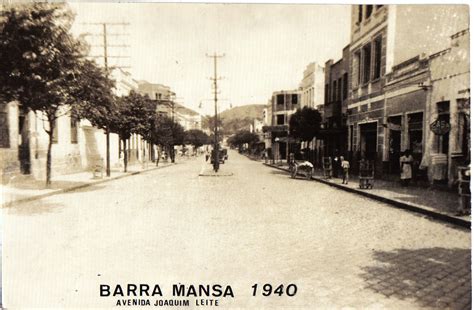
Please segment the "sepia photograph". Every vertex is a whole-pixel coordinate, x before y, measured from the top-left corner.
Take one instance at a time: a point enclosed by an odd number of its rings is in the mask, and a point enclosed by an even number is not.
[[[262,3],[57,2],[15,1],[0,1],[0,235],[0,309],[81,309],[138,308],[191,309],[472,309],[470,157],[470,8],[468,4]]]

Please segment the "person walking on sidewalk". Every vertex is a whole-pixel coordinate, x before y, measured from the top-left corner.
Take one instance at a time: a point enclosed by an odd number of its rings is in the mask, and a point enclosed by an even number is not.
[[[400,161],[401,177],[400,175],[402,187],[403,186],[408,186],[412,178],[412,170],[413,158],[410,150],[405,150],[404,154],[401,156]]]
[[[160,147],[159,149],[158,147],[157,151],[156,166],[160,165],[159,164],[160,159],[162,155]]]
[[[349,170],[350,166],[349,161],[345,160],[343,156],[340,157],[341,162],[342,174],[342,184],[348,184]]]

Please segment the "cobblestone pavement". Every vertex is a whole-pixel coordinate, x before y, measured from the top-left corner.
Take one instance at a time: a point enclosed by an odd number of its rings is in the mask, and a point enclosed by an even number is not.
[[[26,307],[113,307],[118,298],[99,297],[99,284],[160,283],[165,298],[171,298],[171,284],[231,284],[236,298],[220,298],[220,308],[290,308],[313,309],[318,308],[397,309],[436,308],[471,309],[470,233],[438,222],[315,182],[289,178],[287,173],[266,167],[231,151],[229,161],[221,167],[234,175],[226,177],[198,177],[205,163],[202,158],[169,168],[150,172],[4,209],[4,270],[4,305],[11,308]],[[298,288],[297,296],[252,296],[251,286],[256,283],[276,285],[294,283]]]

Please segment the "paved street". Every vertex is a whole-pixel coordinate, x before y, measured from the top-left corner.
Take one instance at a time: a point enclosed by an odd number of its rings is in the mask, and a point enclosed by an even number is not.
[[[315,182],[289,178],[288,174],[268,167],[232,152],[222,170],[234,172],[230,177],[198,177],[205,164],[202,158],[180,162],[176,166],[144,173],[23,204],[4,209],[3,232],[3,282],[4,306],[11,308],[40,307],[112,307],[119,298],[99,297],[99,284],[160,283],[164,298],[170,298],[172,284],[231,284],[236,298],[220,298],[220,307],[271,308],[389,308],[393,309],[434,308],[471,309],[470,232],[453,227]],[[295,283],[298,288],[296,296],[253,297],[251,286],[256,283],[277,285]]]

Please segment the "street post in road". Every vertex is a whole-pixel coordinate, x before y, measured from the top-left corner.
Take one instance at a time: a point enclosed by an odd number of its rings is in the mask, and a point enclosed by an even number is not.
[[[219,55],[218,56],[215,52],[214,55],[205,55],[208,57],[212,57],[214,60],[214,77],[210,79],[213,80],[214,96],[214,113],[215,111],[214,118],[214,154],[211,154],[214,156],[213,161],[213,168],[215,172],[218,172],[219,168],[219,153],[218,126],[217,122],[218,118],[217,111],[217,104],[218,100],[217,95],[217,80],[222,78],[217,78],[217,58],[220,58],[225,56],[225,54]]]

